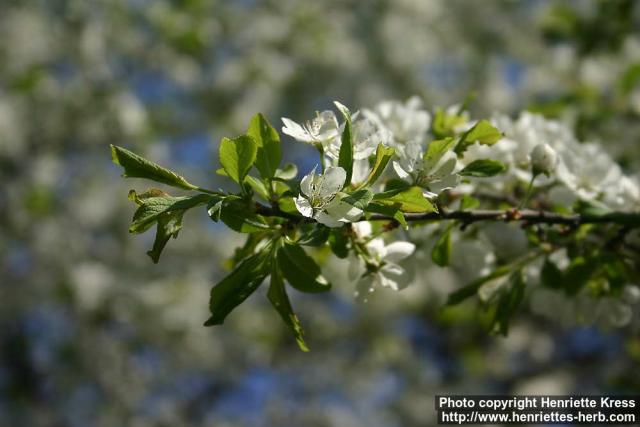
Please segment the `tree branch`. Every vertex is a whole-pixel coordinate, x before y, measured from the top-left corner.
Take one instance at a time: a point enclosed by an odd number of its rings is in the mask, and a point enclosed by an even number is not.
[[[561,224],[575,226],[584,224],[613,223],[631,228],[640,227],[640,213],[612,212],[600,215],[586,214],[579,214],[567,215],[544,211],[510,209],[512,210],[481,210],[431,212],[423,214],[405,214],[405,220],[410,221],[420,221],[429,220],[433,221],[456,220],[465,223],[471,223],[481,221],[502,221],[507,222],[520,221],[530,223]],[[368,219],[369,221],[394,220],[387,216],[375,214]]]
[[[640,227],[640,212],[611,212],[599,215],[591,214],[560,214],[546,211],[509,209],[511,210],[484,210],[450,211],[432,212],[421,214],[404,214],[406,221],[442,221],[453,220],[468,224],[483,221],[519,222],[534,224],[556,224],[574,226],[585,224],[596,224],[609,223],[621,225],[628,229]],[[268,217],[281,217],[294,222],[304,221],[308,219],[296,214],[284,212],[278,209],[258,204],[255,211],[260,215]],[[393,217],[379,214],[374,214],[367,218],[363,217],[360,221],[396,221]]]

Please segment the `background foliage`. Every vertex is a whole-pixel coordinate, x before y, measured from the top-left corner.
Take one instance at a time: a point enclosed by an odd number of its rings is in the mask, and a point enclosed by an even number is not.
[[[120,170],[109,162],[109,144],[123,145],[184,173],[192,181],[218,188],[213,161],[221,136],[242,133],[254,112],[261,110],[274,125],[282,117],[303,118],[339,99],[348,105],[371,105],[384,98],[404,99],[417,93],[430,105],[448,106],[475,90],[478,100],[471,106],[476,115],[532,109],[571,123],[582,139],[599,141],[631,172],[637,172],[640,162],[637,146],[640,108],[640,8],[634,1],[486,1],[480,7],[470,1],[198,1],[4,1],[0,7],[0,193],[2,284],[0,290],[0,424],[40,426],[286,425],[423,425],[433,419],[431,400],[435,392],[637,393],[640,348],[638,315],[624,330],[575,325],[526,312],[517,319],[507,338],[488,336],[473,302],[448,311],[440,309],[446,293],[478,274],[473,259],[460,261],[453,272],[431,267],[418,285],[361,305],[354,303],[351,286],[338,286],[323,296],[292,295],[309,331],[312,353],[300,353],[264,297],[252,297],[218,329],[202,328],[210,286],[225,275],[225,260],[240,238],[211,222],[203,211],[185,216],[189,224],[164,252],[162,264],[153,264],[143,255],[153,236],[131,238],[126,231],[133,208],[124,196],[136,183],[119,179]],[[304,174],[314,166],[314,153],[285,140],[284,160],[296,162]],[[326,272],[334,284],[346,283],[344,266],[336,261]]]

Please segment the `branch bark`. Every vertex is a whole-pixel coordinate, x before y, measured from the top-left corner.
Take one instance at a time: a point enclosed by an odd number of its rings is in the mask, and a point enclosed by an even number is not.
[[[510,222],[517,221],[533,223],[558,224],[576,226],[584,224],[613,223],[631,228],[640,227],[640,213],[612,212],[600,215],[586,214],[575,214],[567,215],[544,211],[510,209],[512,210],[478,210],[433,212],[422,214],[405,214],[405,220],[410,221],[419,221],[430,220],[434,221],[449,220],[456,220],[465,223],[472,223],[480,221],[497,221]],[[394,219],[383,215],[376,215],[370,216],[369,221],[388,220]]]
[[[574,226],[586,224],[597,224],[610,223],[624,226],[628,228],[635,228],[640,227],[640,212],[611,212],[604,214],[560,214],[546,211],[509,209],[510,210],[480,210],[431,212],[422,214],[404,214],[406,221],[446,221],[450,220],[457,221],[467,224],[483,221],[520,222],[534,224],[554,224]],[[264,216],[277,216],[296,222],[307,220],[307,218],[294,214],[283,212],[274,208],[258,205],[257,213]],[[379,214],[372,214],[368,219],[364,217],[359,221],[396,221],[391,217]]]

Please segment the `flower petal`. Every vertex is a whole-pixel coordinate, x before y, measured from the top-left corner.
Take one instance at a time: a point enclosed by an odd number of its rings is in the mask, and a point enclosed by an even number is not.
[[[313,197],[313,185],[317,178],[316,171],[315,167],[309,174],[305,175],[301,181],[300,186],[301,192],[308,197]]]
[[[372,226],[370,222],[366,221],[362,221],[360,222],[354,223],[352,226],[355,233],[359,238],[365,238],[371,235],[372,231]]]
[[[405,179],[409,178],[409,174],[403,167],[399,162],[394,160],[392,163],[394,171],[395,171],[399,178],[404,179]]]
[[[345,224],[335,219],[326,213],[324,212],[320,212],[316,214],[314,218],[320,223],[328,227],[332,228],[336,228],[341,226]]]
[[[429,188],[435,192],[438,193],[446,189],[454,188],[458,185],[460,181],[460,177],[456,173],[451,175],[447,176],[440,180],[429,184]]]
[[[285,126],[282,128],[282,132],[288,135],[301,142],[305,142],[307,143],[314,142],[313,136],[308,133],[301,125],[290,119],[284,117],[281,119]]]
[[[394,290],[398,291],[408,286],[409,282],[409,276],[404,269],[397,265],[389,264],[384,266],[378,271],[377,275],[380,281],[381,286],[388,287]]]
[[[325,170],[324,176],[322,174],[322,179],[317,190],[320,197],[330,197],[336,194],[344,185],[346,178],[346,171],[341,167],[330,167]]]
[[[295,205],[298,211],[304,216],[309,218],[313,217],[313,209],[309,201],[305,198],[301,196],[297,196],[294,200]]]
[[[430,174],[436,178],[441,178],[451,174],[455,169],[457,164],[457,160],[456,155],[452,152],[447,152],[443,157]]]
[[[415,244],[408,242],[401,241],[397,242],[394,242],[386,246],[386,253],[383,260],[394,263],[404,259],[411,255],[415,250]]]
[[[341,221],[346,222],[352,222],[360,218],[363,213],[362,209],[360,209],[340,200],[335,199],[325,207],[325,211],[334,218]]]
[[[364,181],[367,177],[371,168],[370,167],[368,157],[363,159],[358,159],[354,160],[353,164],[352,183],[359,183]]]

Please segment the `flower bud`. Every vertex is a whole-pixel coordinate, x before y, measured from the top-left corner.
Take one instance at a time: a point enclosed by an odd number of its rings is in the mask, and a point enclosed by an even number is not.
[[[531,159],[533,174],[537,175],[542,173],[548,176],[555,168],[557,160],[557,155],[554,149],[547,144],[543,143],[534,147],[530,155]]]

